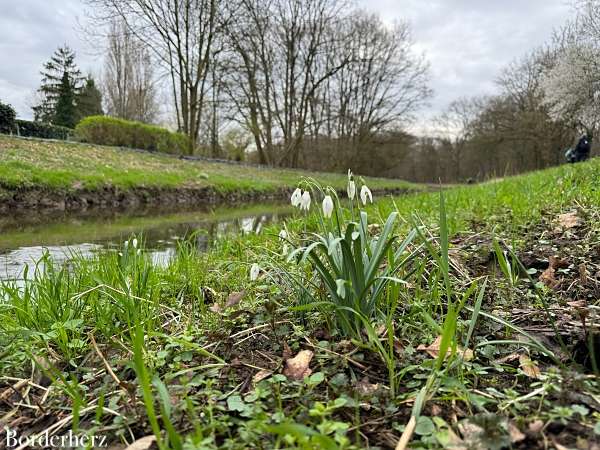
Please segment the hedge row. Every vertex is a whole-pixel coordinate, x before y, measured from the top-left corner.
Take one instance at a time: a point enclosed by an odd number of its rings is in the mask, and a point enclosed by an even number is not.
[[[184,134],[171,132],[163,128],[142,123],[104,116],[89,116],[80,121],[75,128],[75,138],[80,141],[94,144],[135,148],[177,154],[190,154],[190,144],[188,139]]]
[[[50,139],[68,140],[73,133],[73,129],[65,127],[53,125],[45,123],[23,120],[17,119],[15,122],[15,128],[14,133],[20,136],[27,137]]]

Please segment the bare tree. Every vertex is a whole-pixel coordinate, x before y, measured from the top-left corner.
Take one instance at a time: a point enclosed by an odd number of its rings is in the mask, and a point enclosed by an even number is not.
[[[260,161],[267,164],[297,166],[309,120],[310,106],[322,84],[349,62],[343,61],[336,65],[322,65],[323,61],[320,57],[327,51],[327,30],[341,16],[344,3],[336,0],[240,0],[236,5],[236,21],[231,23],[228,32],[233,69],[228,84],[229,97],[246,126],[253,134]]]
[[[373,137],[389,128],[397,129],[410,123],[416,110],[424,104],[432,93],[427,84],[429,67],[423,57],[414,53],[409,24],[401,22],[389,27],[377,16],[360,11],[350,15],[336,32],[341,37],[331,41],[338,44],[338,48],[331,51],[332,58],[342,58],[348,61],[327,83],[322,92],[322,103],[325,109],[328,136],[339,140],[342,145],[352,147],[353,151],[351,158],[356,165],[365,162],[361,155],[371,143]]]
[[[219,27],[219,5],[222,3],[217,0],[87,0],[97,11],[96,19],[101,21],[114,20],[115,17],[123,20],[129,30],[152,52],[155,59],[162,64],[169,74],[172,94],[177,117],[178,128],[189,136],[194,148],[198,136],[204,104],[207,78],[209,73],[214,40]]]
[[[464,160],[465,154],[468,150],[469,141],[473,138],[473,125],[481,113],[486,101],[485,98],[476,97],[472,98],[463,97],[451,102],[448,107],[435,121],[437,132],[437,136],[442,144],[444,151],[442,158],[447,159],[446,163],[448,169],[445,180],[462,180],[464,173]]]
[[[111,23],[110,30],[107,40],[107,50],[104,69],[103,86],[107,114],[129,120],[135,120],[147,123],[156,122],[159,110],[156,83],[153,66],[149,52],[142,43],[129,30],[126,24],[121,20],[116,20]]]

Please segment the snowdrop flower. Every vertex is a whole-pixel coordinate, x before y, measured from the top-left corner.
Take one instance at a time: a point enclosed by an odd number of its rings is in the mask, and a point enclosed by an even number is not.
[[[251,281],[255,281],[257,280],[261,270],[258,264],[254,263],[255,264],[252,264],[250,271],[250,279]]]
[[[295,207],[296,207],[300,206],[301,202],[302,192],[300,188],[296,188],[291,197],[291,204]]]
[[[138,245],[138,241],[137,238],[134,238],[132,242],[133,248],[136,249]]]
[[[339,297],[344,298],[345,298],[345,280],[341,279],[337,279],[336,282],[337,287],[336,292]]]
[[[323,214],[325,218],[331,218],[334,207],[334,204],[331,196],[327,195],[324,199],[322,204]]]
[[[289,247],[287,243],[282,246],[282,254],[283,256],[287,256],[289,252]]]
[[[127,240],[125,241],[124,242],[124,248],[127,249],[129,245],[129,241]]]
[[[288,234],[285,229],[283,229],[279,232],[279,236],[280,240],[285,241],[287,239],[288,235]]]
[[[373,200],[372,194],[369,188],[365,185],[363,185],[361,189],[360,195],[363,205],[366,205],[368,199],[372,204]]]
[[[347,189],[348,197],[351,200],[353,200],[355,196],[356,192],[356,186],[354,180],[349,180]]]
[[[300,209],[303,210],[309,211],[311,202],[311,199],[309,191],[304,191],[301,198],[300,205]]]

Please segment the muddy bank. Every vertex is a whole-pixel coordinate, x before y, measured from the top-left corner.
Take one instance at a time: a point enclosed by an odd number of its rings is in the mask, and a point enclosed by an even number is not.
[[[122,189],[112,186],[106,186],[99,189],[51,189],[39,187],[20,188],[12,190],[0,189],[0,212],[5,213],[12,212],[16,213],[34,210],[39,211],[79,211],[107,209],[129,209],[155,207],[178,209],[183,208],[219,205],[232,205],[251,202],[266,202],[288,199],[294,188],[280,188],[270,191],[255,191],[251,190],[223,192],[210,187],[200,188],[193,188],[137,187],[129,189]],[[408,189],[387,189],[373,192],[377,195],[397,195],[409,193]],[[339,194],[344,195],[344,191]]]

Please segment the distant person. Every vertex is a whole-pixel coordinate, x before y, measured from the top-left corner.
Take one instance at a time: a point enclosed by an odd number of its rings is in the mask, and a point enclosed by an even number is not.
[[[574,163],[578,162],[585,161],[589,158],[591,151],[591,136],[585,133],[579,140],[575,148],[568,150],[565,155],[569,163]]]

